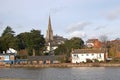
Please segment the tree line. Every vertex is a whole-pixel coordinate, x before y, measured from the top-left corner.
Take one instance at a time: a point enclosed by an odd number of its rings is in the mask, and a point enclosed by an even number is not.
[[[2,52],[7,50],[9,48],[13,48],[18,51],[26,49],[28,53],[29,56],[33,55],[34,52],[36,56],[37,55],[44,55],[43,52],[43,50],[44,52],[46,48],[45,44],[45,40],[44,35],[42,35],[40,30],[36,30],[34,29],[29,32],[24,32],[17,35],[15,35],[15,33],[10,26],[7,26],[3,32],[0,38],[0,50],[1,54]],[[84,48],[84,42],[81,38],[75,37],[74,37],[70,39],[65,41],[64,44],[62,44],[58,45],[58,48],[54,51],[55,55],[68,55],[65,57],[69,57],[70,55],[70,51],[71,53],[72,48],[76,48],[76,49],[80,48]]]
[[[45,41],[44,36],[42,35],[40,30],[34,30],[34,29],[29,32],[19,33],[21,34],[15,35],[15,33],[10,26],[7,26],[3,32],[0,38],[0,50],[1,54],[2,52],[7,50],[9,48],[13,48],[18,51],[21,50],[26,49],[28,51],[28,55],[32,55],[33,51],[37,52],[36,53],[36,55],[41,55],[41,51],[44,47]]]

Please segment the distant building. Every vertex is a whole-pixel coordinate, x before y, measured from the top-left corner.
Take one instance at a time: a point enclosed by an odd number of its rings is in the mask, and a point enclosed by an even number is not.
[[[111,54],[110,57],[119,58],[120,58],[120,40],[118,39],[114,40],[108,42],[110,47],[109,50],[109,52],[113,52],[112,56]]]
[[[98,49],[74,49],[73,51],[72,49],[71,56],[71,61],[72,63],[76,63],[87,62],[89,60],[91,60],[93,62],[96,60],[101,61],[105,61],[107,57],[107,55],[104,50]]]
[[[53,32],[51,23],[51,19],[49,15],[48,26],[48,28],[46,34],[46,51],[44,51],[50,54],[48,55],[54,55],[54,51],[57,47],[58,49],[58,45],[63,44],[65,40],[66,40],[68,39],[64,38],[61,36],[55,35],[57,36],[53,36]]]
[[[6,53],[4,54],[0,54],[0,64],[13,64],[15,60],[15,54],[12,53],[8,54],[10,53]]]
[[[6,49],[6,53],[4,50],[3,53],[0,53],[0,65],[3,64],[14,64],[15,62],[15,58],[17,54],[17,51],[15,49],[11,48],[10,47],[7,51]]]
[[[15,53],[13,54],[17,55],[17,51],[15,49],[11,48],[10,48],[5,52],[8,53]]]
[[[48,27],[46,37],[46,43],[52,42],[53,40],[53,32],[51,23],[51,19],[49,15]]]
[[[61,61],[59,60],[63,59],[63,56],[28,56],[28,60],[29,64],[52,64],[61,63]]]
[[[44,51],[50,54],[48,55],[54,55],[53,49],[54,51],[53,46],[54,46],[53,43],[53,32],[51,23],[51,19],[49,15],[48,26],[48,27],[46,35],[46,40],[45,38],[46,42],[46,51]]]
[[[87,47],[92,48],[101,48],[101,42],[97,39],[88,39],[86,42]]]

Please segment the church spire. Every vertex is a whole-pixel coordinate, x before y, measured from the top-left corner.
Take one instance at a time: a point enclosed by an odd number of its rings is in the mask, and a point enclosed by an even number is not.
[[[51,19],[49,15],[48,26],[48,28],[46,36],[46,42],[54,41],[53,40],[53,32],[51,24]]]
[[[51,23],[51,19],[49,15],[48,27],[49,30],[52,30]]]

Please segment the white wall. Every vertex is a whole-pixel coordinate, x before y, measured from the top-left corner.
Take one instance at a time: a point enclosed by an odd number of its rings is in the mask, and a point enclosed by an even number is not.
[[[96,59],[100,61],[104,61],[104,53],[81,53],[83,54],[78,53],[74,54],[76,53],[72,54],[72,63],[75,63],[86,62],[86,59],[92,59],[90,60]]]

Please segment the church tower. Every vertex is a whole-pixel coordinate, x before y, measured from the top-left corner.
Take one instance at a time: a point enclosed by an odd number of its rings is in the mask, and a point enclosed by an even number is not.
[[[53,32],[51,24],[51,19],[49,15],[48,26],[46,37],[46,41],[47,43],[53,41]]]

